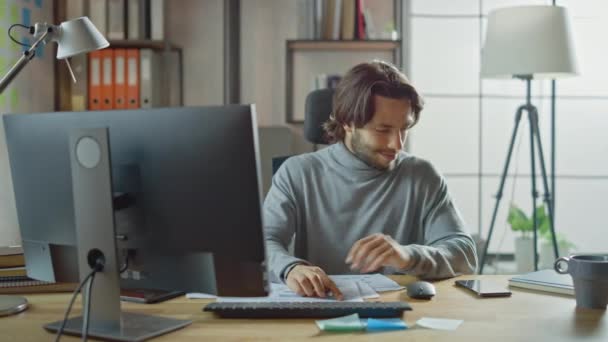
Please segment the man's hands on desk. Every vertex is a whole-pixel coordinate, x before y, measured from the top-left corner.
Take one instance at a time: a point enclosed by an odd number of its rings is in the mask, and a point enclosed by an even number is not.
[[[391,266],[398,269],[406,269],[410,266],[411,258],[391,236],[377,233],[366,237],[357,241],[351,248],[345,261],[353,270],[357,269],[364,273],[373,272],[385,266]],[[287,274],[286,283],[289,288],[298,294],[304,296],[325,298],[327,292],[331,291],[338,300],[342,300],[343,296],[335,284],[323,270],[316,266],[310,266],[301,264],[296,266]]]

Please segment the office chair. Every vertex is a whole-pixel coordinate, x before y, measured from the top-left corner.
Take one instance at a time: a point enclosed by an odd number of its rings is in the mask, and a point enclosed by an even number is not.
[[[329,144],[325,138],[325,133],[322,126],[329,118],[332,108],[334,89],[330,88],[315,90],[309,93],[306,98],[305,105],[304,135],[307,140],[313,144],[313,150],[317,150],[318,145],[324,145]],[[273,175],[276,173],[284,161],[286,160],[291,156],[280,156],[272,158],[272,171]]]

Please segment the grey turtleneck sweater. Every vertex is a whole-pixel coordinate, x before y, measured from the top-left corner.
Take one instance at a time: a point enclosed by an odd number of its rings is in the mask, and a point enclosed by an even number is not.
[[[429,279],[445,278],[474,272],[478,266],[474,242],[466,232],[465,225],[449,194],[445,181],[429,162],[403,152],[398,153],[394,169],[387,171],[378,170],[369,166],[349,151],[343,143],[337,143],[317,152],[294,156],[285,161],[273,178],[272,185],[264,203],[264,226],[270,272],[272,281],[282,281],[286,271],[299,262],[320,266],[328,274],[339,274],[352,273],[345,259],[349,250],[356,241],[374,233],[382,233],[393,237],[413,258],[413,266],[406,270],[384,270],[384,272],[401,272]],[[290,255],[287,248],[295,234],[295,256]]]

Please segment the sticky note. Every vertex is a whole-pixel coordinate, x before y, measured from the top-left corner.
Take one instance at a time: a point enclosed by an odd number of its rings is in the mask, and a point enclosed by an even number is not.
[[[422,327],[439,330],[456,330],[463,322],[463,320],[448,319],[434,318],[423,317],[417,321],[416,324]]]
[[[408,328],[404,321],[398,318],[384,319],[379,319],[369,318],[367,321],[367,328],[366,326],[367,331],[381,331],[400,330],[404,330]]]
[[[14,88],[10,90],[10,102],[11,110],[14,111],[18,108],[19,104],[19,95],[16,89],[15,90]]]
[[[28,8],[24,8],[26,7],[22,8],[22,19],[21,23],[26,26],[31,26],[31,10]]]
[[[42,8],[43,4],[43,1],[41,0],[35,0],[35,6],[39,8]]]
[[[320,330],[327,331],[340,332],[361,331],[365,329],[365,326],[361,322],[357,313],[351,315],[325,320],[321,320],[315,321]]]
[[[15,4],[11,4],[10,11],[10,21],[13,23],[20,23],[19,17],[19,13],[18,6]]]

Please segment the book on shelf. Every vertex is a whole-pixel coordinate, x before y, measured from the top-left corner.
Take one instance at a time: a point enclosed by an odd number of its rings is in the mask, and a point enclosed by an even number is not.
[[[541,291],[557,293],[569,295],[574,295],[574,291],[573,282],[571,276],[567,274],[560,274],[551,269],[547,269],[528,273],[513,277],[508,282],[509,286]]]

